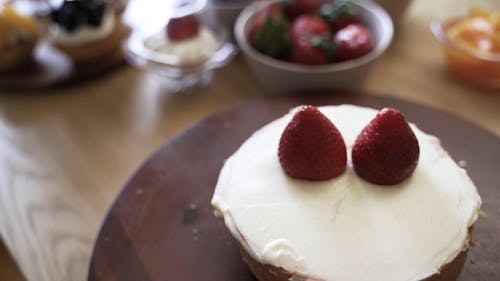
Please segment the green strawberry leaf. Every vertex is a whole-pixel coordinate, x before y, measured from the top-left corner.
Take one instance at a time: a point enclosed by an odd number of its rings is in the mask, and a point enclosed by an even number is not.
[[[308,39],[308,40],[313,47],[318,48],[324,51],[330,59],[333,58],[335,51],[336,47],[333,38],[329,35],[311,35]]]
[[[346,17],[357,16],[359,12],[356,6],[354,6],[351,2],[347,1],[343,1],[339,3],[326,3],[321,6],[319,11],[319,15],[327,21],[331,23],[341,18]]]
[[[291,49],[291,40],[288,35],[288,31],[289,23],[285,18],[278,17],[267,17],[262,27],[258,29],[255,35],[254,42],[256,49],[263,53],[274,57],[284,53]]]

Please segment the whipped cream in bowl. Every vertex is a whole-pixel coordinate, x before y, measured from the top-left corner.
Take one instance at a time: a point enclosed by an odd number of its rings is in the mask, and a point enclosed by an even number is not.
[[[210,82],[212,78],[213,69],[226,65],[236,53],[236,49],[233,44],[228,41],[228,33],[224,27],[220,26],[215,18],[210,18],[206,6],[206,0],[189,0],[186,5],[172,8],[173,14],[165,19],[159,20],[156,28],[149,27],[135,30],[125,46],[127,56],[132,64],[153,71],[165,80],[164,86],[173,92],[181,91],[195,86],[204,85]]]
[[[172,42],[167,39],[164,30],[147,36],[143,36],[139,34],[132,34],[126,44],[126,55],[128,59],[133,65],[150,70],[159,75],[165,82],[163,85],[172,92],[179,92],[193,87],[207,84],[212,80],[213,70],[227,64],[236,53],[236,48],[230,43],[225,41],[223,36],[207,27],[200,29],[199,34],[194,38],[179,42]]]
[[[384,187],[367,182],[356,174],[349,158],[346,171],[338,177],[323,181],[309,181],[293,179],[283,171],[277,155],[280,136],[297,109],[272,122],[255,132],[226,162],[221,171],[212,200],[213,207],[245,251],[256,261],[283,269],[298,276],[306,276],[305,280],[410,281],[419,281],[439,272],[442,266],[450,262],[468,246],[469,229],[478,217],[481,201],[475,186],[464,169],[458,166],[440,144],[439,139],[423,132],[416,125],[410,124],[420,146],[420,158],[414,173],[406,180],[396,185]],[[377,114],[376,110],[350,105],[318,107],[320,111],[333,122],[343,136],[349,157],[357,135]]]
[[[163,31],[152,35],[144,39],[144,46],[147,57],[148,56],[153,60],[166,64],[175,65],[187,67],[202,64],[210,58],[212,54],[222,47],[222,43],[212,30],[204,26],[199,32],[199,34],[193,38],[178,42],[169,40]]]

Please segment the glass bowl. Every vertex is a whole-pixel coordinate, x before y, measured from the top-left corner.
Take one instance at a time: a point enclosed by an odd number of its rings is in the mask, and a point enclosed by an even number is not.
[[[441,14],[432,20],[430,24],[431,31],[438,40],[442,48],[449,71],[458,78],[470,84],[485,88],[500,89],[500,3],[490,3],[482,1],[478,1],[460,5],[460,6]],[[492,38],[496,38],[499,50],[489,52],[488,50],[492,45],[486,42],[483,35],[469,32],[467,39],[474,40],[479,48],[483,50],[473,48],[459,39],[464,37],[456,37],[457,35],[455,26],[467,19],[475,18],[476,13],[491,12],[496,12],[496,31],[493,29],[491,34],[494,34]],[[478,21],[472,24],[473,28],[485,29],[484,22]]]
[[[229,43],[227,30],[217,22],[217,18],[207,11],[207,0],[185,0],[169,3],[169,14],[165,16],[165,20],[161,20],[161,25],[154,28],[136,29],[125,45],[125,52],[128,60],[134,65],[152,71],[160,76],[164,82],[163,85],[171,92],[177,92],[204,85],[212,82],[213,70],[227,64],[235,54],[236,50],[233,44]],[[189,16],[194,16],[199,23],[199,31],[197,37],[180,41],[174,41],[167,39],[166,25],[172,20],[183,18]]]

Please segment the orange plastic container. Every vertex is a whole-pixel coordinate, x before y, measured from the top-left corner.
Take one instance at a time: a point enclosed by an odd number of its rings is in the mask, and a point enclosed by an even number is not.
[[[485,9],[473,7],[462,13],[453,14],[443,18],[433,20],[431,23],[431,29],[442,46],[449,70],[456,76],[475,85],[489,88],[500,89],[500,10]]]

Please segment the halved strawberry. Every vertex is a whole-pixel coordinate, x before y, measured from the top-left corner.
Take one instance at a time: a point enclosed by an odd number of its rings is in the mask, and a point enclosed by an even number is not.
[[[267,6],[255,16],[249,25],[247,37],[252,46],[259,51],[267,55],[275,57],[281,56],[290,50],[290,41],[288,29],[289,29],[289,22],[284,14],[282,4],[280,3],[272,3]]]
[[[345,143],[340,133],[333,123],[315,107],[310,105],[304,107],[297,112],[287,126],[282,134],[279,145],[278,156],[282,167],[289,176],[295,178],[309,180],[326,180],[340,175],[345,171],[347,158]]]
[[[287,15],[292,19],[305,14],[315,14],[319,9],[321,5],[321,1],[319,0],[291,0],[293,1],[289,2],[287,8],[286,7]]]
[[[194,37],[198,35],[199,31],[200,25],[198,18],[194,15],[189,15],[181,17],[170,19],[167,24],[166,29],[167,34],[167,38],[172,41],[183,41]]]
[[[382,185],[391,185],[399,183],[409,177],[413,172],[417,166],[419,155],[419,145],[416,137],[404,116],[397,110],[393,108],[383,108],[376,116],[361,132],[356,138],[352,153],[353,168],[358,175],[369,182]]]

